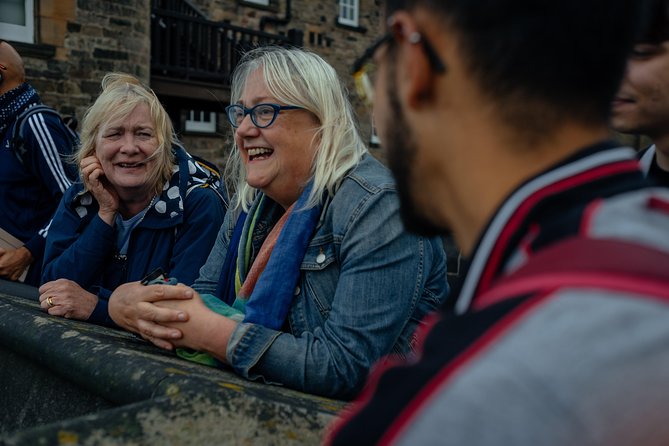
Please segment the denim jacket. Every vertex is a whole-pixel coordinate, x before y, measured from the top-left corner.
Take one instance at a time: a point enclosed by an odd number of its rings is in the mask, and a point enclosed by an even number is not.
[[[301,277],[295,291],[287,322],[281,332],[255,324],[239,323],[228,343],[227,360],[237,373],[249,379],[258,379],[312,393],[341,398],[351,397],[360,389],[371,366],[384,355],[392,353],[404,355],[410,352],[414,332],[422,318],[441,304],[447,295],[446,261],[441,238],[426,239],[406,232],[399,216],[399,203],[394,183],[388,170],[368,154],[346,175],[336,193],[326,201],[318,224],[301,265]],[[193,287],[197,292],[214,294],[236,218],[232,210],[227,215],[212,251]],[[270,227],[262,222],[256,227]]]

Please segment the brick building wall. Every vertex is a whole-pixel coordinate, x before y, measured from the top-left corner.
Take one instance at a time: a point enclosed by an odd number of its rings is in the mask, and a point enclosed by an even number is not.
[[[109,71],[122,71],[132,73],[145,82],[149,82],[150,68],[150,41],[149,37],[150,15],[149,2],[92,0],[84,2],[72,0],[42,0],[36,3],[36,44],[14,44],[24,59],[28,81],[38,90],[44,102],[65,114],[75,113],[79,119],[100,91],[100,80]]]
[[[337,0],[322,1],[306,0],[270,0],[268,7],[238,0],[193,0],[191,3],[211,20],[226,21],[234,25],[252,29],[261,29],[269,33],[286,35],[290,29],[302,30],[304,47],[319,54],[335,68],[349,90],[352,103],[359,119],[359,127],[365,141],[370,144],[372,129],[370,111],[359,101],[355,94],[350,69],[353,63],[378,36],[381,17],[381,9],[379,0],[359,0],[359,27],[345,26],[338,24],[339,4]],[[182,139],[191,146],[206,147],[206,140],[201,137],[194,143],[196,137],[184,135]],[[209,145],[209,150],[205,149],[207,155],[223,162],[228,152],[216,152],[216,148]],[[383,160],[383,152],[375,145],[370,146],[373,155]],[[221,129],[223,141],[230,141],[229,129],[225,126]],[[290,19],[285,21],[288,5],[290,9]]]
[[[99,93],[102,76],[111,71],[122,71],[131,73],[151,85],[151,0],[90,0],[86,1],[66,0],[35,0],[35,42],[31,44],[13,43],[24,58],[28,80],[39,92],[44,102],[65,114],[74,114],[80,119]],[[232,25],[284,35],[291,29],[303,32],[305,47],[318,53],[334,66],[349,88],[353,93],[352,79],[349,72],[351,64],[377,36],[380,12],[377,0],[360,0],[359,27],[342,26],[337,23],[339,9],[338,0],[319,1],[307,0],[270,0],[268,7],[242,0],[193,0],[188,2],[204,14],[206,20],[227,21]],[[212,97],[210,106],[220,113],[216,135],[207,135],[185,132],[182,128],[187,108],[171,114],[181,138],[189,150],[214,161],[222,167],[227,156],[231,132],[221,113],[227,102],[227,97]],[[360,127],[366,142],[371,138],[371,119],[369,113],[352,94],[351,98],[360,119]],[[290,21],[285,21],[288,6],[290,6]],[[161,99],[169,104],[171,99],[160,95]],[[379,156],[380,150],[372,150]]]
[[[35,44],[25,44],[13,42],[24,58],[28,80],[36,87],[45,102],[65,114],[75,114],[79,119],[98,94],[102,77],[109,71],[124,71],[134,74],[146,83],[151,83],[151,0],[35,0]],[[359,26],[355,28],[337,24],[338,0],[269,0],[269,6],[260,6],[244,0],[194,0],[189,1],[210,20],[226,21],[234,25],[254,29],[262,28],[269,33],[286,34],[291,28],[303,32],[304,46],[320,54],[334,66],[351,91],[353,91],[352,79],[349,72],[351,64],[378,35],[381,16],[379,0],[360,0]],[[181,131],[180,135],[188,149],[223,166],[230,143],[230,130],[221,113],[228,98],[211,96],[212,107],[220,113],[215,135],[204,135]],[[371,120],[369,111],[351,94],[359,120],[361,132],[366,141],[370,142]],[[616,135],[625,142],[639,148],[649,144],[647,139]],[[176,127],[181,129],[186,113],[185,109],[173,115]],[[373,155],[383,158],[382,150],[372,148]],[[288,2],[290,1],[290,20],[285,22]],[[167,104],[169,98],[161,96]]]

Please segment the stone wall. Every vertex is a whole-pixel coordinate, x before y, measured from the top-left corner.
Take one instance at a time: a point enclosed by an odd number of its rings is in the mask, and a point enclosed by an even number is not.
[[[150,52],[151,0],[92,0],[88,1],[64,0],[36,0],[36,45],[16,44],[17,48],[24,57],[28,79],[37,89],[45,102],[65,114],[75,113],[79,119],[98,94],[102,77],[109,71],[125,71],[133,74],[150,84]],[[350,91],[354,91],[350,68],[353,62],[380,34],[381,9],[379,0],[360,0],[359,27],[353,28],[337,24],[338,1],[290,0],[291,19],[285,23],[287,0],[270,0],[270,5],[266,7],[239,0],[191,0],[190,2],[210,20],[227,21],[234,25],[254,29],[262,28],[269,33],[286,34],[291,28],[303,31],[305,47],[320,54],[335,67]],[[180,136],[189,150],[224,167],[230,145],[230,130],[223,115],[224,102],[215,105],[220,112],[217,133],[212,136],[184,133]],[[370,141],[371,127],[371,114],[352,93],[351,98],[358,116],[361,132],[365,141]],[[625,142],[636,147],[645,147],[649,140],[617,135]],[[384,160],[383,151],[372,148],[372,154]]]
[[[109,71],[122,71],[131,73],[146,83],[150,83],[150,52],[151,0],[94,0],[86,1],[66,0],[35,0],[36,27],[36,41],[34,45],[16,44],[17,48],[24,58],[28,80],[39,92],[45,103],[65,114],[75,113],[80,121],[88,106],[95,100],[100,89],[100,80]],[[209,20],[227,21],[234,25],[254,29],[262,28],[268,33],[285,34],[292,28],[304,32],[304,45],[322,56],[335,67],[350,90],[354,92],[350,70],[353,62],[379,34],[380,9],[378,0],[360,0],[360,14],[359,27],[353,28],[337,24],[338,4],[336,0],[317,2],[310,0],[291,0],[291,19],[285,23],[287,0],[271,0],[269,6],[259,6],[240,0],[191,0],[191,4],[201,11]],[[230,132],[222,114],[225,104],[220,104],[219,130],[216,135],[206,136],[186,133],[181,136],[188,149],[222,166],[227,156]],[[370,113],[352,93],[351,98],[360,119],[360,127],[365,141],[370,141],[371,125]],[[375,155],[382,157],[379,150],[372,150]]]
[[[254,29],[261,29],[274,34],[285,34],[291,29],[297,29],[303,32],[305,48],[316,52],[333,65],[351,93],[351,99],[358,117],[360,130],[364,140],[369,144],[371,136],[371,113],[356,97],[350,69],[353,63],[378,36],[380,32],[381,9],[379,0],[360,0],[359,26],[355,28],[339,25],[337,21],[339,11],[338,1],[332,0],[327,2],[308,0],[290,0],[290,19],[287,23],[282,21],[286,16],[286,0],[271,0],[269,6],[260,6],[237,0],[194,0],[190,2],[211,20],[227,21],[234,25]],[[225,146],[220,152],[212,154],[215,160],[224,160],[228,153]],[[371,151],[377,158],[384,159],[383,151],[372,147]],[[184,135],[183,140],[189,147],[197,145],[188,135]],[[267,18],[276,18],[278,22]]]
[[[98,94],[102,77],[109,71],[124,71],[135,75],[145,82],[149,82],[150,66],[150,6],[148,1],[118,0],[113,2],[102,0],[79,2],[72,0],[41,0],[36,10],[36,30],[37,37],[35,45],[16,45],[24,59],[28,80],[38,90],[44,102],[65,114],[75,113],[79,119]]]

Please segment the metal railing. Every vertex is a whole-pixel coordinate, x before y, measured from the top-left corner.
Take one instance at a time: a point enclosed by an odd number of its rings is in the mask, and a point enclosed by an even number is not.
[[[153,75],[188,81],[204,82],[229,85],[231,74],[243,53],[254,47],[261,45],[298,46],[302,44],[299,34],[289,32],[288,36],[277,35],[235,26],[222,22],[214,22],[189,14],[154,7],[152,11],[151,34],[151,71]],[[155,2],[153,6],[158,5],[163,2]]]

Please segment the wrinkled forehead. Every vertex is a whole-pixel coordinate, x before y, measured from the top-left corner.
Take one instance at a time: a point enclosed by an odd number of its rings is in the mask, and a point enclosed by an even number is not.
[[[101,115],[101,120],[99,128],[100,135],[109,129],[117,129],[123,127],[127,127],[132,129],[145,128],[155,128],[155,123],[151,114],[149,105],[141,101],[139,102],[123,102],[114,107],[108,112]]]
[[[249,105],[260,101],[269,99],[273,97],[266,82],[262,67],[258,67],[250,72],[249,73],[244,80],[240,94],[239,102]]]

